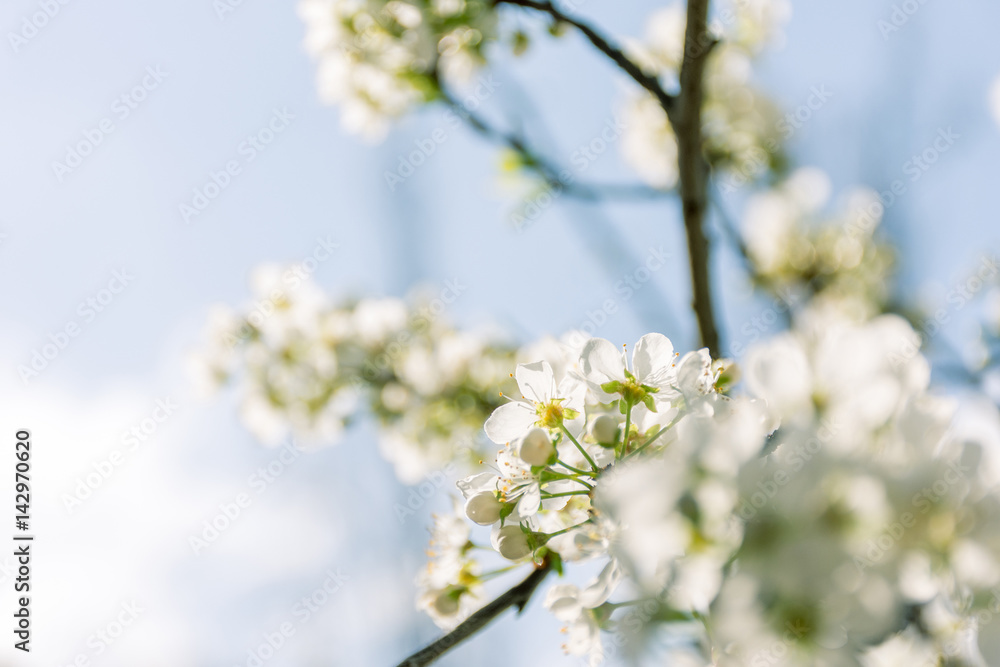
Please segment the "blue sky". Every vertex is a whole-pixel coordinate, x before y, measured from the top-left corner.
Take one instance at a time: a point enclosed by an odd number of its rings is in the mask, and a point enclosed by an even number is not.
[[[130,664],[155,649],[168,664],[245,664],[246,652],[302,596],[323,583],[327,569],[341,567],[353,578],[270,664],[382,664],[434,634],[412,608],[410,582],[422,561],[423,521],[397,525],[391,508],[404,495],[373,450],[373,433],[365,427],[281,478],[208,557],[191,554],[185,539],[224,502],[245,490],[247,476],[278,453],[257,445],[235,420],[232,396],[210,404],[196,401],[181,367],[185,353],[197,346],[210,305],[246,301],[248,273],[261,262],[295,262],[311,254],[320,237],[340,245],[314,276],[333,295],[404,294],[415,285],[456,279],[469,286],[448,315],[464,326],[498,326],[522,340],[583,325],[649,253],[662,247],[670,261],[597,333],[617,341],[633,341],[650,328],[662,329],[686,350],[696,342],[694,324],[686,305],[687,265],[675,201],[590,207],[560,200],[521,234],[512,229],[508,215],[517,202],[497,175],[498,151],[464,128],[452,128],[438,107],[405,118],[381,145],[370,145],[341,132],[337,112],[316,100],[313,65],[301,47],[303,27],[290,4],[245,0],[220,19],[209,0],[154,4],[68,1],[24,44],[10,38],[45,2],[15,0],[0,7],[0,78],[8,103],[1,106],[0,271],[6,317],[1,331],[5,434],[27,422],[39,439],[38,510],[49,530],[51,579],[38,595],[61,608],[39,622],[40,661],[68,663],[87,647],[87,635],[132,597],[142,597],[150,611],[94,664]],[[787,111],[802,105],[817,85],[834,94],[791,139],[792,159],[830,172],[836,194],[857,183],[886,189],[943,128],[960,137],[887,213],[886,226],[900,246],[903,292],[935,303],[998,242],[994,199],[1000,131],[989,114],[987,89],[1000,70],[994,36],[1000,5],[982,0],[954,4],[925,0],[895,32],[880,31],[879,20],[891,20],[892,1],[796,2],[784,47],[768,53],[757,66],[759,84]],[[483,113],[500,122],[519,117],[542,150],[563,163],[607,124],[630,85],[572,35],[557,41],[540,39],[524,58],[499,57],[493,75],[500,85],[483,103]],[[146,418],[166,395],[182,406],[77,512],[66,512],[60,496],[119,447],[121,432]],[[721,248],[714,259],[723,320],[731,332],[762,306],[745,298],[737,259]],[[639,35],[653,3],[611,4],[590,0],[576,8],[615,35]],[[383,174],[438,128],[447,137],[421,167],[392,192]],[[37,378],[22,383],[16,368],[74,323],[80,329]],[[203,212],[185,222],[179,209],[233,160],[240,169]],[[483,646],[464,648],[449,664],[495,664],[488,652],[519,626],[508,620]],[[585,172],[595,180],[634,181],[615,151],[608,151]],[[531,633],[546,658],[557,659],[554,622],[535,612]],[[67,147],[99,132],[101,141],[67,174],[52,164],[66,161]],[[268,127],[277,112],[285,126],[250,161],[245,142]],[[973,325],[966,312],[946,334],[960,342]],[[624,252],[608,253],[607,229],[614,230]],[[95,298],[103,310],[88,319],[86,300]]]

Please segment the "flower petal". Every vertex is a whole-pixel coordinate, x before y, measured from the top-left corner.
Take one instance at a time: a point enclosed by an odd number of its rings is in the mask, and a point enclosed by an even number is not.
[[[456,485],[462,493],[463,497],[467,499],[479,493],[486,491],[496,491],[497,487],[498,476],[492,473],[481,473],[457,481]]]
[[[666,336],[658,333],[651,333],[643,336],[637,343],[632,356],[633,370],[639,382],[644,384],[647,378],[652,379],[665,374],[665,369],[670,369],[673,362],[674,350],[672,343]]]
[[[537,416],[533,410],[528,404],[518,401],[513,401],[496,409],[485,423],[485,431],[487,435],[494,443],[502,445],[521,437],[527,433],[537,420]]]
[[[579,598],[580,604],[587,608],[595,608],[606,602],[622,580],[622,572],[617,562],[613,559],[603,569],[597,578],[581,591]]]
[[[545,402],[553,398],[555,389],[554,375],[551,367],[547,361],[540,361],[527,364],[518,364],[515,375],[519,388],[526,399],[536,402]]]
[[[581,359],[585,376],[590,380],[597,382],[602,382],[610,380],[625,381],[624,373],[625,367],[623,352],[608,340],[600,338],[593,338],[586,343],[581,353]]]

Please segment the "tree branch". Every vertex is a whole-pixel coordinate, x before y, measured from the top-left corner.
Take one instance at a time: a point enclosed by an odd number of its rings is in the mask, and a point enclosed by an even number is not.
[[[534,592],[552,569],[549,561],[545,560],[541,565],[536,567],[526,579],[474,613],[449,633],[443,636],[425,648],[405,659],[397,667],[423,667],[435,661],[448,651],[480,630],[510,607],[517,607],[519,614],[528,603]]]
[[[704,73],[707,59],[716,42],[709,32],[707,22],[709,0],[688,0],[684,55],[680,75],[680,93],[676,96],[668,94],[660,84],[658,78],[645,73],[617,47],[587,24],[564,13],[549,0],[494,0],[496,5],[505,4],[528,8],[547,13],[555,20],[572,26],[581,32],[596,48],[607,56],[656,99],[665,112],[677,138],[680,193],[690,264],[693,296],[692,305],[697,319],[702,345],[708,348],[714,358],[720,353],[719,335],[715,319],[709,265],[709,243],[704,227],[708,202],[708,165],[703,154],[701,113],[704,96]]]
[[[642,184],[614,183],[574,183],[567,177],[568,173],[532,149],[521,135],[499,129],[477,114],[466,108],[447,91],[439,81],[440,101],[450,108],[474,130],[485,138],[501,144],[518,153],[526,167],[538,174],[549,188],[583,200],[596,201],[603,199],[655,199],[675,194],[671,191],[659,189]]]
[[[709,0],[689,0],[685,36],[684,57],[680,74],[680,91],[676,113],[669,115],[677,140],[680,194],[690,262],[693,298],[692,304],[698,323],[702,345],[708,348],[713,357],[717,357],[720,349],[719,338],[714,315],[709,266],[709,243],[704,230],[704,223],[708,206],[708,165],[703,153],[701,120],[704,95],[704,72],[709,53],[716,43],[708,31],[707,20]]]
[[[618,47],[613,44],[588,24],[564,13],[548,0],[494,0],[496,5],[505,4],[528,8],[547,13],[555,20],[573,26],[590,41],[592,45],[607,56],[641,86],[655,97],[669,117],[673,114],[676,98],[667,93],[660,84],[658,78],[645,73]]]

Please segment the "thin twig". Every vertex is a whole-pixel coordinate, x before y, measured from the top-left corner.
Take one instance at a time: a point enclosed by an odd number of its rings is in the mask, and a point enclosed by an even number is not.
[[[547,13],[555,20],[574,27],[590,41],[592,45],[607,56],[633,79],[655,97],[669,117],[673,114],[676,101],[675,97],[664,90],[657,77],[647,74],[620,49],[582,20],[572,17],[563,12],[548,0],[495,0],[495,5],[506,4],[528,8]]]
[[[624,184],[577,183],[568,178],[568,170],[560,168],[534,150],[521,135],[500,129],[481,116],[466,108],[439,84],[440,100],[454,112],[479,134],[492,141],[499,143],[516,152],[520,157],[525,166],[540,176],[548,188],[582,200],[595,201],[603,199],[655,199],[674,195],[672,191],[655,188],[644,184]]]
[[[689,0],[688,5],[684,54],[680,75],[681,88],[676,111],[670,118],[677,139],[680,194],[690,262],[693,298],[692,304],[698,323],[702,345],[708,348],[713,357],[717,357],[720,351],[719,336],[715,321],[709,265],[709,244],[704,225],[708,203],[708,165],[703,152],[702,125],[701,121],[704,92],[704,70],[709,55],[715,43],[710,37],[707,22],[709,0]]]
[[[519,614],[528,603],[537,588],[552,569],[550,562],[546,560],[536,568],[526,579],[477,611],[453,630],[418,652],[405,659],[397,667],[423,667],[432,663],[460,643],[479,631],[508,608],[517,607]]]

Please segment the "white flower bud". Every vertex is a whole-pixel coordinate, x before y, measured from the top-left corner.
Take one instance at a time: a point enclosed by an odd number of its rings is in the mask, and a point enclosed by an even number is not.
[[[459,596],[454,594],[451,587],[438,595],[433,602],[434,611],[442,616],[451,616],[457,613],[459,609]]]
[[[591,434],[597,443],[604,445],[611,445],[615,443],[619,427],[617,419],[609,415],[601,415],[594,420],[591,425]]]
[[[497,543],[500,554],[505,558],[512,560],[519,560],[529,555],[531,550],[528,544],[527,537],[523,532],[519,525],[512,525],[501,528],[498,535]]]
[[[465,507],[465,511],[469,519],[475,523],[481,525],[491,525],[499,520],[502,505],[492,492],[485,491],[474,495],[467,500]]]
[[[519,457],[531,466],[542,466],[547,464],[555,452],[555,448],[546,432],[540,428],[534,428],[523,438],[519,447]]]

